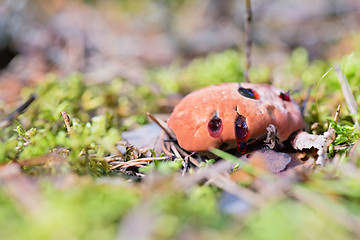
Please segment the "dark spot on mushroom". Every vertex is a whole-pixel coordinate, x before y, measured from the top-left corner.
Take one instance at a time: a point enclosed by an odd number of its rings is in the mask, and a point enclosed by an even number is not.
[[[281,92],[279,96],[282,100],[289,102],[291,101],[289,91],[285,93]]]
[[[223,129],[223,127],[221,119],[216,115],[208,122],[208,130],[211,137],[218,138],[220,136]]]
[[[238,91],[242,96],[252,99],[259,99],[260,97],[256,90],[255,90],[248,88],[244,88],[240,86],[238,89]]]
[[[240,153],[242,153],[242,154],[246,152],[247,142],[248,136],[249,138],[249,129],[246,122],[246,118],[244,116],[240,115],[238,115],[235,121],[235,137],[238,144],[238,148]]]
[[[238,142],[238,149],[239,153],[244,154],[246,153],[247,147],[247,142]]]

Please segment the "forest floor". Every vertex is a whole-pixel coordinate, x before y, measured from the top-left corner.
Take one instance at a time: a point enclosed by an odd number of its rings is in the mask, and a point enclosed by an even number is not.
[[[245,61],[243,23],[244,6],[237,1],[150,1],[55,1],[51,4],[41,0],[28,1],[20,0],[15,4],[9,1],[0,7],[0,239],[290,239],[355,239],[360,237],[360,149],[359,145],[360,63],[360,5],[354,0],[335,3],[324,0],[309,4],[298,1],[287,2],[253,2],[252,45],[252,66],[249,73],[250,82],[271,84],[290,92],[294,100],[304,107],[305,132],[321,137],[334,130],[334,140],[326,144],[324,164],[317,164],[319,147],[315,144],[303,151],[288,148],[281,151],[260,150],[245,159],[220,150],[212,150],[214,159],[170,153],[174,148],[160,148],[153,141],[161,139],[161,128],[148,117],[148,112],[161,122],[166,121],[175,105],[189,92],[213,84],[243,81]]]

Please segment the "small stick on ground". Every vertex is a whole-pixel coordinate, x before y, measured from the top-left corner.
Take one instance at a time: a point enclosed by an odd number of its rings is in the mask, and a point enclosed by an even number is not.
[[[200,165],[198,161],[192,157],[195,153],[196,155],[196,152],[192,152],[191,154],[187,153],[186,151],[179,147],[177,149],[179,153],[183,156],[189,156],[189,158],[190,162],[194,164],[195,166],[200,167]]]
[[[190,156],[186,156],[184,159],[184,164],[185,162],[184,167],[182,172],[182,176],[184,176],[188,169],[189,165],[189,159],[188,161],[189,157]]]
[[[66,126],[68,134],[70,134],[71,130],[70,122],[70,118],[67,114],[67,113],[63,111],[62,113],[61,111],[61,114],[64,120],[64,122]]]
[[[153,115],[151,113],[147,113],[147,116],[153,121],[167,133],[172,139],[176,139],[176,137],[174,133],[168,128],[166,123],[163,121],[157,118]]]
[[[342,105],[338,105],[334,118],[334,121],[337,122],[338,121],[339,113],[340,115],[341,106]]]
[[[165,142],[165,131],[163,131],[160,133],[160,137],[161,145],[163,146],[161,146],[164,153],[169,156],[174,156],[174,154],[168,151],[167,146],[168,148],[169,143],[167,142]],[[167,137],[169,137],[168,135]]]
[[[127,166],[143,165],[147,163],[147,162],[154,161],[162,161],[167,160],[172,158],[170,157],[153,157],[149,158],[140,158],[132,160],[126,162],[122,162],[116,165],[111,167],[112,170],[120,167]]]
[[[246,0],[245,21],[244,25],[245,37],[245,54],[246,56],[244,74],[244,82],[250,82],[249,79],[249,70],[251,66],[251,47],[252,43],[251,30],[252,12],[251,7],[251,0]]]
[[[355,115],[357,115],[358,111],[358,107],[353,94],[350,87],[348,82],[345,76],[341,70],[339,65],[337,64],[336,63],[334,67],[336,72],[336,73],[344,95],[346,103],[347,103],[350,113],[350,114]],[[358,123],[356,119],[354,117],[353,119],[356,125],[358,125]]]
[[[162,148],[166,155],[174,156],[174,154],[177,158],[184,159],[184,157],[188,156],[188,161],[189,161],[193,164],[198,167],[200,167],[200,165],[197,160],[196,160],[191,156],[196,153],[191,153],[190,155],[184,150],[176,143],[176,136],[172,131],[172,130],[168,128],[166,123],[163,121],[157,118],[150,113],[147,113],[148,117],[153,121],[160,127],[161,127],[166,134],[172,139],[169,140],[175,140],[175,142],[173,141],[166,141],[164,140],[164,136],[161,136],[162,140]],[[185,166],[185,164],[183,161],[183,166]],[[172,151],[173,153],[169,152]]]
[[[170,148],[173,152],[177,158],[183,159],[183,158],[179,152],[174,142],[170,142]]]
[[[37,97],[35,94],[31,94],[28,100],[13,112],[10,115],[0,122],[0,129],[3,129],[11,125],[11,124],[14,120],[15,119],[23,113],[25,112],[25,111],[29,106]]]

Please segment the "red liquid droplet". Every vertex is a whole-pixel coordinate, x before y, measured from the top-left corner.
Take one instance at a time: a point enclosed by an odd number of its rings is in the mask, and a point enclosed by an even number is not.
[[[237,146],[238,144],[238,149],[239,153],[244,154],[246,153],[247,147],[247,143],[245,142],[238,142]]]
[[[218,138],[220,136],[223,129],[222,123],[221,119],[216,116],[214,116],[208,123],[208,130],[211,137]]]
[[[256,99],[256,100],[260,98],[260,95],[256,92],[258,91],[248,88],[239,87],[238,91],[242,96],[252,99]]]
[[[249,137],[249,129],[246,122],[246,118],[244,116],[240,115],[239,114],[235,122],[235,137],[238,144],[238,148],[239,152],[243,154],[246,152],[247,144],[247,140]]]
[[[240,115],[239,114],[235,122],[235,134],[236,140],[240,142],[241,141],[246,141],[248,137],[249,133],[249,130],[246,122],[246,118],[244,116]]]
[[[279,96],[279,97],[285,101],[291,102],[289,101],[291,101],[289,91],[285,93],[281,92]]]
[[[260,96],[256,90],[252,90],[253,94],[255,98],[255,99],[259,99],[260,97]]]

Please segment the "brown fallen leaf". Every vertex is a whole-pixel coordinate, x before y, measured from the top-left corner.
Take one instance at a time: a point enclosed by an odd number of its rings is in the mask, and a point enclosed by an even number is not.
[[[318,156],[315,164],[324,165],[328,159],[327,154],[327,150],[329,146],[333,141],[335,138],[335,131],[333,128],[329,128],[323,135],[318,135],[312,134],[302,131],[299,132],[292,138],[291,143],[294,148],[298,150],[311,149],[317,149],[317,154]]]
[[[272,150],[266,150],[268,151],[263,151],[262,153],[266,161],[267,166],[270,172],[274,173],[278,173],[284,171],[288,165],[289,164],[291,163],[292,159],[291,155],[287,153],[283,152],[279,152]]]
[[[292,154],[287,153],[283,152],[279,152],[269,149],[265,150],[259,150],[255,152],[247,159],[244,157],[241,158],[246,161],[251,165],[255,167],[255,173],[250,174],[242,169],[237,170],[231,174],[231,179],[234,181],[249,182],[255,178],[260,174],[265,172],[269,172],[277,174],[284,171],[292,168],[298,165],[303,164],[295,159],[297,158]]]
[[[299,182],[304,182],[310,180],[310,175],[309,175],[313,170],[315,166],[315,160],[314,158],[310,158],[302,164],[297,165],[280,173],[279,175],[283,177],[287,177],[288,180]]]

